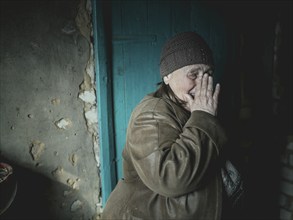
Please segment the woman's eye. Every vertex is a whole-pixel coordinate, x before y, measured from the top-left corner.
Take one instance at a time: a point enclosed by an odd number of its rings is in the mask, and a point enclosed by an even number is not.
[[[189,75],[188,73],[188,78],[192,79],[193,80],[197,78],[198,73],[190,73]]]

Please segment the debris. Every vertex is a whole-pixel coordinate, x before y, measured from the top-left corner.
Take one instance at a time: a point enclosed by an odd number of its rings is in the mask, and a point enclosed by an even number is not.
[[[61,119],[56,122],[55,123],[55,124],[58,128],[66,130],[70,128],[72,125],[72,121],[70,119],[66,118],[63,118]]]
[[[33,118],[35,117],[31,114],[28,114],[28,118]]]
[[[40,157],[44,150],[45,146],[45,144],[37,140],[33,141],[30,148],[30,152],[33,159],[33,160],[37,161],[35,160],[39,160]]]

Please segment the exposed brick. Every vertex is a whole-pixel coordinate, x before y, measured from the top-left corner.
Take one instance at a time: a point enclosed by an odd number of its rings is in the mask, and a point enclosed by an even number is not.
[[[285,194],[293,197],[293,184],[289,182],[281,181],[280,187],[281,191],[281,192],[285,193]]]
[[[282,207],[286,207],[287,201],[287,197],[285,195],[281,194],[280,194],[279,198],[279,202],[278,200],[280,206]]]
[[[290,154],[289,157],[289,165],[293,167],[293,154]]]
[[[293,142],[291,142],[287,144],[287,148],[288,150],[292,150],[293,152]]]
[[[286,179],[286,180],[293,181],[293,168],[282,167],[281,173],[282,177]]]
[[[282,154],[280,158],[281,163],[285,164],[286,165],[290,164],[289,163],[289,158],[287,157],[290,157],[286,154]]]
[[[280,212],[280,219],[283,220],[291,220],[292,218],[292,213],[284,209],[281,209]]]

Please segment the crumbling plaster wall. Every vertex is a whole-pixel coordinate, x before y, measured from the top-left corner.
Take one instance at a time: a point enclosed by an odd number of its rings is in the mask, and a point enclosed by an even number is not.
[[[92,46],[90,40],[91,31],[90,10],[90,1],[83,0],[29,1],[13,1],[1,1],[0,64],[0,126],[1,130],[0,143],[0,154],[3,159],[10,162],[14,166],[18,181],[18,190],[15,200],[4,216],[13,217],[44,219],[90,219],[99,213],[100,193],[97,130],[96,100],[95,96]]]

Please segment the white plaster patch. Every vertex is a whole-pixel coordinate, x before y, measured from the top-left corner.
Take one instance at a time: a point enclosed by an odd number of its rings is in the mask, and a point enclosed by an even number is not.
[[[89,111],[85,112],[85,116],[87,120],[87,121],[89,124],[93,124],[98,122],[97,111],[96,107],[92,107]]]
[[[95,138],[95,140],[93,142],[94,145],[95,159],[97,163],[97,167],[100,167],[100,156],[99,158],[100,153],[99,148],[99,144],[97,138]],[[96,133],[94,137],[97,137],[97,135]]]
[[[95,104],[96,102],[96,97],[95,92],[92,88],[90,91],[84,91],[79,94],[79,98],[85,102],[89,103],[90,104]]]
[[[86,72],[90,77],[91,79],[91,83],[94,84],[95,74],[93,62],[93,60],[94,59],[90,58],[87,64],[86,68]],[[93,51],[92,46],[91,47],[91,51]]]
[[[55,124],[58,128],[66,130],[70,128],[72,125],[72,121],[70,119],[66,118],[63,118],[61,119],[56,122],[55,123]]]
[[[96,205],[96,209],[98,213],[102,213],[103,212],[103,208],[101,200],[101,196],[99,200],[99,201]]]

